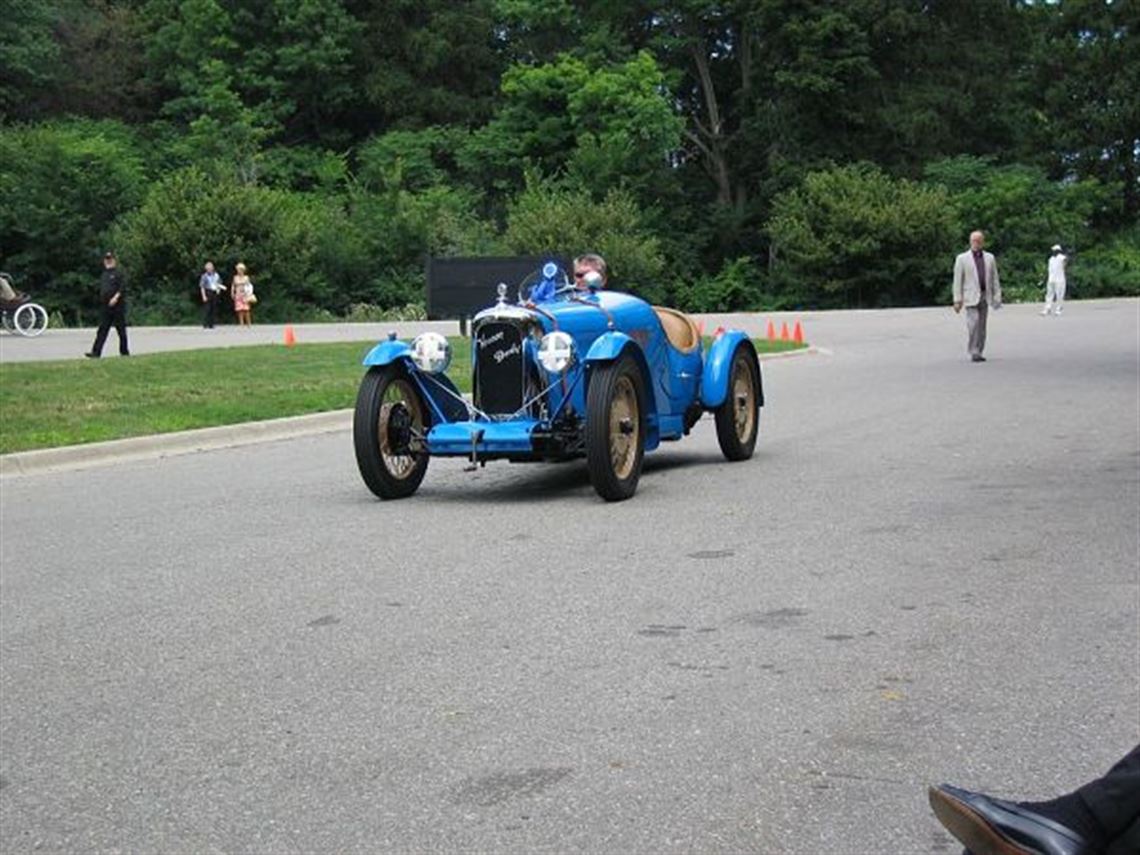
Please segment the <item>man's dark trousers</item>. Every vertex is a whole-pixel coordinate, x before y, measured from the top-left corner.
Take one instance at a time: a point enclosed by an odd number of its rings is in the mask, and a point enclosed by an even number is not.
[[[92,351],[97,356],[101,355],[103,348],[111,327],[115,328],[119,338],[119,355],[129,355],[129,351],[126,326],[126,310],[125,301],[120,300],[115,306],[103,305],[101,313],[101,317]]]
[[[1103,777],[1080,788],[1077,792],[1105,832],[1111,842],[1108,851],[1112,855],[1140,852],[1140,744],[1121,760]]]
[[[204,319],[203,324],[205,328],[213,328],[216,322],[216,318],[218,299],[218,292],[211,290],[206,290],[206,300],[204,310]]]

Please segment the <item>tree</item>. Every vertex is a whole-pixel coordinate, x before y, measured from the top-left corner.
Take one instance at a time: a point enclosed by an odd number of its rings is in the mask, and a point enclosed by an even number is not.
[[[371,138],[356,149],[357,168],[355,176],[358,185],[373,191],[400,189],[416,191],[442,185],[453,179],[457,170],[456,153],[465,143],[467,135],[464,130],[453,127],[430,127],[418,131],[396,130]]]
[[[503,105],[495,119],[479,130],[459,154],[460,163],[467,168],[472,185],[488,184],[503,189],[517,188],[528,168],[546,175],[565,177],[580,187],[596,190],[612,186],[628,186],[640,200],[657,196],[672,180],[669,156],[679,145],[681,122],[670,104],[663,76],[650,54],[642,52],[622,63],[594,67],[571,55],[561,55],[553,62],[537,66],[515,65],[503,77]]]
[[[361,95],[352,127],[360,135],[397,129],[418,129],[433,125],[451,124],[467,128],[481,124],[491,117],[503,62],[496,39],[497,24],[491,0],[466,0],[460,3],[437,0],[347,0],[346,8],[362,26],[355,57],[360,69],[358,83]]]
[[[909,177],[918,177],[924,162],[960,154],[1010,158],[1013,152],[1023,151],[1034,121],[1029,96],[1034,84],[1029,71],[1038,25],[1036,4],[987,0],[960,0],[954,3],[912,3],[905,0],[858,0],[845,6],[867,33],[867,55],[875,71],[840,102],[842,110],[862,118],[847,122],[846,134],[834,139],[847,150],[845,159],[871,159]]]
[[[1119,204],[1106,220],[1107,224],[1135,223],[1140,215],[1140,79],[1140,3],[1081,0],[1048,8],[1048,28],[1037,64],[1038,93],[1043,122],[1036,140],[1053,150],[1056,175],[1093,177],[1117,189]]]
[[[57,4],[48,0],[23,0],[5,5],[4,11],[0,16],[0,122],[10,117],[26,118],[32,115],[34,98],[55,80],[60,51],[53,37],[52,29],[58,13]]]
[[[229,63],[234,71],[234,86],[245,104],[255,109],[262,124],[282,129],[289,138],[306,137],[317,142],[344,141],[326,122],[339,117],[354,98],[353,47],[362,30],[361,24],[348,12],[342,0],[223,0],[235,33],[257,34],[255,39],[242,40]]]
[[[260,0],[254,3],[228,0],[146,0],[142,15],[149,31],[147,56],[152,82],[163,99],[162,114],[189,130],[183,161],[212,161],[229,164],[241,180],[251,182],[258,178],[258,156],[262,143],[273,136],[306,136],[315,142],[341,138],[324,121],[346,107],[352,95],[351,45],[360,28],[339,0]],[[257,39],[248,44],[237,34],[257,33]]]
[[[96,281],[102,252],[108,248],[108,230],[119,216],[135,207],[143,196],[146,178],[139,146],[130,130],[119,123],[80,120],[32,126],[20,125],[0,129],[0,235],[6,269],[50,309],[70,312],[94,309],[97,299]]]
[[[59,11],[54,27],[54,36],[59,49],[58,65],[54,79],[41,98],[40,109],[44,114],[85,116],[92,118],[112,118],[131,123],[139,123],[152,119],[157,108],[147,79],[145,53],[137,3],[127,0],[59,0]]]

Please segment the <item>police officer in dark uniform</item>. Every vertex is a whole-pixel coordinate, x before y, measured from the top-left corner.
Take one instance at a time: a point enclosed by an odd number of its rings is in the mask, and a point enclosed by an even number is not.
[[[100,288],[101,318],[91,351],[84,353],[87,358],[99,358],[111,327],[115,327],[119,340],[119,351],[121,356],[130,356],[126,328],[126,282],[124,274],[118,267],[114,253],[108,250],[103,257],[104,270],[102,274]]]

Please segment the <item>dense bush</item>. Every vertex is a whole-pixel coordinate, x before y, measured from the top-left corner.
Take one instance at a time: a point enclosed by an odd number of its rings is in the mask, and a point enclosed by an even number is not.
[[[489,233],[471,212],[471,201],[465,195],[439,186],[420,193],[354,191],[348,194],[303,193],[224,181],[194,166],[173,173],[153,185],[142,205],[122,218],[113,233],[129,276],[135,321],[182,322],[195,314],[198,277],[206,260],[212,260],[228,284],[237,262],[245,263],[259,295],[258,315],[267,320],[300,318],[317,308],[343,315],[354,303],[401,306],[423,299],[423,272],[427,254],[473,253],[485,248]]]
[[[794,293],[799,304],[821,307],[913,305],[932,301],[942,283],[948,281],[947,258],[953,246],[958,222],[945,190],[891,177],[872,165],[851,165],[807,174],[801,185],[776,197],[768,227],[777,259],[773,286],[778,293]]]
[[[1071,254],[1068,277],[1069,288],[1073,296],[1081,298],[1120,296],[1140,297],[1140,227],[1136,227],[1115,237],[1110,241],[1090,248],[1086,251],[1077,250]]]
[[[958,252],[966,247],[970,230],[981,229],[987,234],[987,247],[998,256],[1004,295],[1009,301],[1037,299],[1041,295],[1050,247],[1059,243],[1070,251],[1092,246],[1097,238],[1091,224],[1094,214],[1109,200],[1105,189],[1094,179],[1070,182],[1050,181],[1041,169],[1020,165],[996,166],[991,160],[973,157],[960,157],[927,165],[926,181],[946,188],[958,215],[960,231],[957,237]]]
[[[219,180],[195,166],[168,175],[152,186],[141,206],[124,217],[113,232],[129,278],[131,300],[136,319],[177,313],[182,321],[190,311],[179,312],[175,306],[194,306],[198,277],[206,260],[212,260],[228,285],[236,263],[244,262],[266,309],[299,300],[298,287],[301,282],[310,296],[320,298],[319,285],[305,276],[311,263],[313,221],[300,198],[282,191]],[[295,269],[299,274],[295,279],[286,273]]]
[[[676,290],[675,302],[693,312],[730,312],[760,308],[762,300],[759,276],[751,258],[741,257],[729,262],[714,276],[704,277],[682,285]]]
[[[635,293],[653,302],[664,302],[677,284],[665,281],[666,262],[658,239],[644,227],[643,213],[629,191],[611,188],[602,198],[559,182],[530,176],[525,189],[510,207],[503,241],[508,252],[523,254],[559,253],[567,256],[596,251],[605,257],[609,266],[609,287]]]
[[[119,123],[81,121],[0,128],[0,261],[22,289],[30,292],[50,310],[62,310],[71,322],[84,314],[90,317],[97,304],[97,282],[101,269],[101,253],[112,245],[108,232],[115,219],[138,204],[145,191],[147,179],[138,144],[129,129]]]

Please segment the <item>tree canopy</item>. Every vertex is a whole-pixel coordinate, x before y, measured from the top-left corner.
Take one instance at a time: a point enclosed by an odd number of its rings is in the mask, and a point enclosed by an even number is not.
[[[690,309],[912,305],[945,299],[950,260],[973,227],[988,231],[1012,295],[1033,296],[1051,243],[1067,247],[1075,294],[1140,294],[1140,40],[1140,4],[1108,0],[963,0],[954,4],[891,0],[265,0],[20,0],[0,15],[0,266],[69,321],[89,319],[100,251],[114,243],[133,282],[140,321],[189,320],[195,276],[208,257],[226,270],[241,257],[258,278],[263,314],[297,319],[421,301],[426,255],[599,250],[609,255],[617,284]]]

